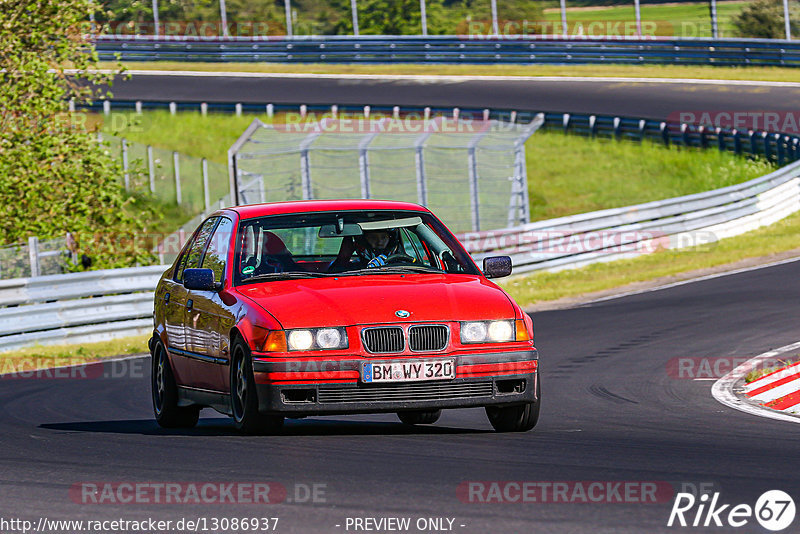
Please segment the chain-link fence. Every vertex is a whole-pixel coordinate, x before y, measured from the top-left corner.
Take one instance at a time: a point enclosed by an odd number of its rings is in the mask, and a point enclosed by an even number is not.
[[[228,171],[226,165],[172,151],[130,141],[124,138],[103,134],[99,138],[111,155],[121,160],[124,168],[124,184],[128,192],[150,192],[162,203],[180,205],[187,213],[199,213],[207,210],[219,199],[229,193]]]
[[[67,272],[67,263],[72,257],[72,253],[67,249],[66,238],[60,238],[40,241],[35,237],[30,237],[27,243],[17,244],[0,248],[0,279],[23,278],[56,274]]]
[[[419,203],[431,209],[455,232],[476,231],[524,224],[529,218],[524,142],[542,125],[543,117],[538,115],[531,123],[521,124],[484,120],[463,120],[438,117],[428,120],[404,118],[350,119],[325,118],[321,121],[265,125],[256,119],[229,151],[229,166],[235,177],[237,204],[244,204],[284,200],[370,198],[401,200]]]

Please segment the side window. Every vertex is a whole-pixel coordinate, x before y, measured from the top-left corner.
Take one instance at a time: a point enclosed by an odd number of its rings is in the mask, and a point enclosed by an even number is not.
[[[198,268],[200,259],[214,227],[218,219],[217,217],[213,217],[204,222],[194,238],[192,242],[179,263],[175,277],[175,281],[182,282],[183,272],[186,268]]]
[[[208,268],[215,272],[215,281],[222,282],[224,275],[225,269],[233,227],[233,222],[226,218],[220,218],[220,222],[211,239],[207,250],[202,262],[202,268]]]

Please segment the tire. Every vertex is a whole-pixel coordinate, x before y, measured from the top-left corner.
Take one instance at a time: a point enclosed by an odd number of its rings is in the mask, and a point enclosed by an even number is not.
[[[496,432],[525,432],[529,431],[535,427],[539,418],[541,398],[540,377],[537,376],[536,394],[537,400],[533,402],[524,404],[505,407],[487,406],[485,410],[490,423]]]
[[[429,424],[433,424],[440,418],[442,411],[440,410],[415,410],[413,411],[405,411],[397,412],[397,415],[401,422],[408,425]]]
[[[178,405],[178,391],[167,353],[162,342],[158,339],[153,345],[151,373],[151,386],[154,414],[158,425],[164,428],[192,428],[198,423],[200,407],[196,406],[182,407]]]
[[[257,435],[272,434],[277,432],[283,427],[284,417],[280,416],[264,414],[259,412],[259,403],[253,375],[251,354],[249,348],[241,339],[237,338],[233,345],[231,364],[230,388],[231,410],[237,430],[246,434]]]

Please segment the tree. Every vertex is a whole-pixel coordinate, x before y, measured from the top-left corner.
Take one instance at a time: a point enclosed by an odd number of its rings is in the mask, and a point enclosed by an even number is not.
[[[778,39],[786,38],[783,4],[782,0],[758,0],[745,6],[731,21],[737,36],[742,37]],[[797,10],[793,7],[790,13],[790,20],[797,20]],[[796,33],[796,24],[791,22],[792,33]]]
[[[68,112],[68,98],[83,102],[92,99],[95,84],[111,83],[111,75],[94,72],[98,59],[90,43],[88,17],[93,5],[91,0],[0,0],[0,155],[0,246],[20,242],[33,235],[43,239],[62,237],[68,232],[78,236],[82,252],[91,256],[95,267],[122,267],[152,261],[149,245],[142,240],[138,244],[132,241],[134,236],[142,237],[146,220],[154,216],[146,210],[143,199],[126,195],[121,180],[122,168]],[[104,238],[101,245],[87,236],[101,234]],[[125,248],[119,246],[118,236],[124,236]]]

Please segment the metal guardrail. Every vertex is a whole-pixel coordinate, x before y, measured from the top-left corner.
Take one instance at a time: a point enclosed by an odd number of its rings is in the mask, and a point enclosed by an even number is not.
[[[145,334],[152,331],[153,291],[166,266],[150,266],[146,267],[106,270],[0,281],[0,352],[37,344],[52,344],[70,342],[85,343],[129,335]]]
[[[271,37],[240,39],[133,36],[125,38],[110,36],[96,38],[95,44],[100,60],[148,61],[265,62],[305,63],[383,63],[387,62],[480,64],[487,63],[526,64],[603,63],[710,65],[744,66],[748,65],[800,67],[800,42],[793,41],[756,39],[642,38],[615,37],[611,38],[575,37],[565,39],[541,38],[534,36],[506,36],[501,38],[466,36],[340,36],[315,36],[284,38]]]
[[[518,227],[486,232],[468,233],[459,237],[476,260],[495,255],[510,255],[516,272],[527,272],[539,270],[557,270],[581,267],[592,263],[633,257],[663,249],[674,249],[698,245],[706,245],[721,238],[740,234],[776,221],[800,209],[800,162],[795,162],[772,173],[744,183],[707,192],[637,205],[536,222]]]
[[[463,235],[459,237],[477,261],[488,255],[508,254],[512,256],[516,272],[564,269],[639,255],[659,247],[672,248],[706,243],[721,238],[739,234],[776,221],[800,209],[800,162],[795,162],[765,176],[740,184],[712,191],[649,203],[532,223],[519,227]],[[153,266],[0,281],[0,351],[38,344],[81,343],[149,332],[152,327],[152,292],[165,266]],[[800,137],[783,134],[703,128],[654,120],[604,116],[547,113],[544,128],[588,136],[651,141],[672,145],[712,148],[765,157],[782,165],[800,159]],[[469,114],[499,120],[529,122],[537,113],[497,110],[461,110],[462,118]]]

